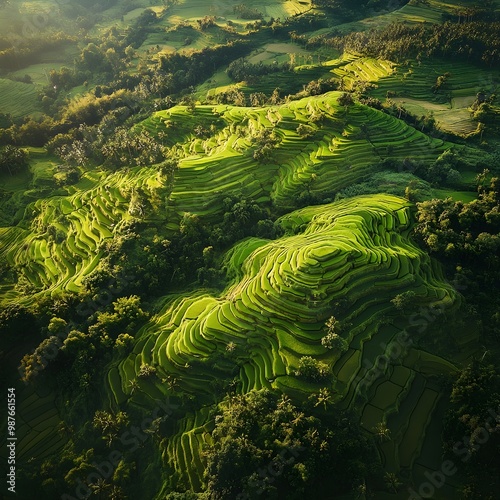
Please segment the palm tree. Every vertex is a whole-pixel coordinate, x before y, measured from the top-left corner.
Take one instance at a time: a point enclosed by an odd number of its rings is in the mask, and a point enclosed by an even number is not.
[[[123,500],[126,498],[123,491],[119,486],[113,485],[109,494],[109,500]]]
[[[387,472],[384,477],[384,480],[389,490],[392,490],[396,494],[399,488],[402,484],[399,480],[396,474],[391,472]]]
[[[116,439],[117,435],[115,432],[114,432],[111,431],[107,433],[105,437],[106,439],[106,443],[108,447],[111,447],[112,444],[115,439]]]
[[[131,390],[129,395],[133,395],[134,392],[140,388],[139,384],[136,379],[134,379],[129,381],[129,386]]]
[[[390,431],[387,427],[385,422],[380,422],[372,429],[379,438],[381,443],[382,442],[388,440],[390,440]]]
[[[328,404],[331,404],[331,394],[328,388],[325,387],[320,389],[318,394],[316,396],[316,402],[314,406],[316,407],[320,405],[321,404],[323,404],[325,411],[326,409]]]
[[[100,499],[105,491],[110,488],[110,486],[106,481],[105,479],[101,478],[99,478],[96,482],[91,485],[92,493],[98,497]]]

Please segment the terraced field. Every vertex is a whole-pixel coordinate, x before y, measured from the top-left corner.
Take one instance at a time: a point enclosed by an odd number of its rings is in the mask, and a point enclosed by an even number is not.
[[[42,111],[36,90],[48,83],[49,70],[70,66],[83,47],[116,27],[108,45],[129,35],[136,54],[124,72],[154,74],[160,54],[197,50],[238,37],[249,41],[249,63],[271,65],[294,61],[288,69],[236,83],[222,65],[189,94],[173,95],[174,102],[197,101],[160,111],[138,124],[131,115],[125,122],[156,137],[180,163],[168,183],[158,164],[112,170],[105,165],[78,165],[81,181],[71,186],[58,185],[65,175],[57,159],[42,148],[30,148],[30,170],[3,182],[0,199],[0,249],[0,306],[38,306],[42,334],[53,310],[37,299],[82,290],[85,278],[100,265],[110,241],[127,239],[131,221],[146,222],[145,238],[166,247],[175,233],[174,254],[189,263],[191,248],[185,251],[181,220],[189,213],[208,225],[219,222],[227,209],[226,198],[254,200],[283,229],[275,240],[251,237],[240,240],[224,253],[212,247],[214,274],[226,275],[225,290],[206,289],[192,282],[140,293],[147,316],[128,348],[117,342],[108,366],[96,361],[93,381],[100,385],[80,416],[91,420],[94,408],[127,412],[133,422],[166,399],[177,402],[176,419],[161,419],[160,432],[133,457],[138,490],[159,470],[150,490],[160,487],[159,499],[174,490],[204,490],[205,451],[215,425],[214,408],[227,395],[269,388],[303,401],[327,387],[334,410],[352,410],[366,435],[375,435],[384,472],[394,472],[406,487],[424,482],[441,466],[438,445],[448,403],[441,377],[452,375],[476,353],[479,335],[475,317],[461,323],[454,331],[440,326],[464,306],[462,296],[444,279],[442,267],[417,245],[412,236],[415,204],[387,193],[400,191],[418,177],[391,171],[382,161],[412,159],[429,164],[450,148],[464,161],[461,184],[454,190],[418,180],[424,186],[418,195],[469,201],[476,197],[475,180],[485,148],[466,136],[477,128],[469,110],[478,92],[498,93],[499,71],[459,62],[416,60],[401,64],[327,49],[304,48],[267,28],[254,31],[248,20],[238,17],[233,0],[181,0],[165,10],[166,1],[117,2],[88,21],[98,23],[76,43],[42,54],[35,63],[0,78],[0,111],[19,119]],[[27,472],[36,467],[46,476],[45,459],[61,455],[65,461],[93,431],[91,423],[74,430],[61,419],[75,419],[67,396],[56,400],[69,414],[59,413],[48,371],[18,392],[17,459]],[[463,4],[460,0],[411,1],[396,11],[337,26],[334,12],[318,25],[329,27],[310,34],[299,21],[296,34],[310,36],[403,23],[442,23],[444,14]],[[368,82],[366,93],[413,115],[434,117],[439,129],[463,136],[459,145],[426,135],[398,118],[359,103],[340,105],[341,91],[306,97],[311,80],[332,79],[349,92]],[[28,18],[64,7],[55,0],[38,2],[11,1],[0,20],[0,29],[21,31]],[[243,5],[261,12],[264,20],[290,18],[313,10],[311,0],[249,0]],[[269,99],[264,106],[213,105],[215,94],[235,87],[243,92],[248,102],[251,93],[264,92]],[[329,375],[316,382],[296,374],[304,355],[327,364]],[[337,317],[346,349],[327,349],[322,343],[329,317]],[[69,103],[109,78],[96,70],[85,83],[65,92]],[[135,33],[130,29],[147,8],[156,12],[160,19]],[[450,499],[459,491],[452,477],[437,494]],[[392,300],[404,292],[413,292],[412,303],[398,310]],[[199,20],[213,15],[217,25],[201,29]],[[450,73],[441,90],[432,89],[438,76]],[[119,483],[127,473],[127,464],[108,481]],[[92,337],[91,320],[75,326]],[[165,101],[151,98],[144,103],[163,110]],[[151,246],[135,246],[128,263]],[[412,319],[427,317],[423,335]],[[363,190],[379,194],[340,199]],[[59,355],[62,371],[73,354]],[[390,440],[376,433],[381,425],[389,430]],[[171,80],[191,81],[181,71]],[[34,85],[16,82],[26,75],[31,77]],[[84,22],[81,18],[68,20],[68,28]],[[63,391],[74,383],[70,371]],[[145,377],[145,364],[155,369]],[[441,348],[448,339],[454,349]],[[98,351],[106,348],[104,334]],[[373,498],[388,499],[386,491]],[[435,345],[427,338],[439,334]],[[478,157],[466,163],[473,150]],[[393,498],[407,498],[402,490]],[[48,27],[58,27],[52,16]]]
[[[388,91],[395,93],[393,100],[417,116],[422,116],[432,114],[440,128],[461,135],[465,135],[475,130],[477,122],[473,121],[468,108],[474,100],[478,92],[493,93],[497,91],[500,74],[478,68],[466,63],[445,61],[433,62],[426,61],[419,64],[414,63],[407,67],[398,66],[396,71],[377,81],[378,88],[372,92],[377,97],[382,100],[386,97]],[[438,93],[434,94],[432,89],[436,82],[437,77],[446,73],[450,75],[444,86]]]
[[[443,141],[430,138],[402,122],[361,104],[344,109],[337,102],[340,92],[332,92],[318,97],[310,97],[282,105],[259,108],[245,108],[222,105],[214,106],[197,106],[194,116],[189,116],[185,107],[177,107],[157,113],[141,125],[153,133],[164,130],[165,122],[170,124],[168,130],[172,140],[182,141],[186,156],[181,162],[171,197],[171,205],[179,217],[184,211],[206,215],[215,214],[220,207],[222,193],[240,192],[249,197],[263,201],[270,199],[278,206],[288,208],[291,201],[305,191],[331,199],[336,191],[367,176],[373,164],[387,156],[387,146],[391,145],[391,156],[402,158],[417,156],[423,161],[435,159],[446,147]],[[263,129],[272,129],[280,140],[268,163],[260,164],[253,159],[254,139]],[[214,114],[221,123],[217,132],[207,138],[197,138],[187,124],[196,117],[208,125],[215,122]],[[313,138],[305,140],[295,131],[300,124],[309,124],[315,133]]]
[[[391,99],[418,117],[432,114],[441,129],[460,135],[466,135],[476,129],[477,123],[473,120],[468,109],[475,99],[478,92],[497,93],[500,72],[478,68],[464,62],[450,61],[426,61],[404,65],[378,59],[367,58],[345,53],[341,58],[324,63],[335,77],[341,79],[346,88],[351,88],[360,81],[369,82],[377,86],[370,93],[384,102],[390,92],[392,94]],[[446,73],[450,75],[442,89],[436,93],[432,92],[437,78]]]
[[[16,118],[23,117],[41,111],[41,109],[36,88],[33,84],[29,84],[0,78],[0,113],[10,114]]]
[[[297,197],[308,193],[330,201],[340,189],[367,178],[373,170],[373,164],[386,157],[391,144],[391,157],[402,158],[418,156],[421,161],[433,161],[446,147],[443,141],[430,138],[400,121],[366,106],[355,104],[346,109],[337,103],[340,93],[332,92],[318,97],[311,97],[281,105],[258,108],[247,108],[224,105],[196,107],[194,114],[189,113],[185,106],[178,106],[155,114],[138,126],[154,134],[162,131],[167,133],[167,141],[182,147],[183,154],[168,201],[167,212],[154,215],[166,221],[167,228],[175,231],[183,214],[187,211],[216,221],[223,210],[222,200],[229,195],[243,196],[288,210]],[[138,216],[134,211],[133,193],[140,188],[149,193],[164,187],[154,166],[111,174],[87,173],[67,194],[41,198],[26,208],[23,221],[19,226],[2,228],[3,236],[0,247],[0,257],[17,270],[37,292],[59,288],[75,291],[80,287],[83,277],[93,270],[101,257],[101,243],[119,233],[125,221]],[[264,130],[273,130],[278,142],[267,162],[257,162],[253,156],[257,139]],[[296,130],[299,124],[307,124],[315,135],[305,141]],[[202,123],[208,133],[198,137],[194,132],[194,123]],[[8,296],[13,298],[17,295],[12,288]]]
[[[197,413],[179,424],[177,438],[170,440],[163,457],[195,490],[201,483],[199,449],[208,437],[206,431],[210,423],[206,407],[215,397],[218,380],[238,376],[240,392],[273,387],[298,396],[312,392],[327,384],[341,407],[358,409],[363,426],[371,433],[376,423],[387,420],[394,437],[390,447],[382,450],[392,469],[409,469],[420,452],[421,441],[439,395],[427,382],[428,375],[453,372],[456,368],[445,360],[412,348],[411,341],[401,342],[406,326],[398,317],[390,301],[396,294],[409,290],[415,291],[417,305],[447,309],[457,307],[460,302],[454,290],[444,282],[440,269],[410,240],[411,218],[410,205],[403,199],[386,194],[353,198],[332,204],[307,208],[287,214],[279,221],[287,235],[275,241],[248,239],[237,244],[226,256],[226,269],[236,280],[221,296],[202,292],[167,299],[161,310],[140,332],[133,353],[113,367],[107,380],[111,406],[125,399],[142,363],[151,364],[157,368],[158,378],[141,382],[141,391],[129,397],[138,404],[177,392],[192,394],[202,406]],[[343,335],[350,348],[345,354],[325,349],[319,341],[324,334],[324,322],[334,311],[333,303],[346,300],[346,306],[338,317],[350,326]],[[295,376],[300,357],[306,355],[325,361],[332,369],[332,380],[321,384],[307,382]],[[174,390],[163,382],[173,376],[178,382]],[[421,433],[409,432],[409,424],[420,427]],[[387,362],[381,367],[379,357],[385,355]]]
[[[121,232],[123,225],[137,214],[134,210],[133,195],[134,189],[142,188],[150,191],[162,187],[154,169],[132,169],[129,174],[117,173],[106,177],[102,174],[87,173],[78,184],[69,188],[70,193],[65,196],[55,196],[39,199],[26,208],[23,223],[19,226],[1,228],[2,234],[0,249],[0,257],[21,273],[36,291],[50,291],[61,288],[72,291],[79,291],[81,284],[81,280],[97,266],[102,255],[101,244],[107,239]],[[10,287],[8,298],[14,298],[19,295]]]

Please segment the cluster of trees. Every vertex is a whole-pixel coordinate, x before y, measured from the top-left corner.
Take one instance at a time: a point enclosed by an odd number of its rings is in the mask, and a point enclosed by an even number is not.
[[[3,70],[12,71],[37,63],[42,55],[50,51],[60,49],[77,43],[77,38],[61,31],[45,33],[37,30],[32,36],[18,36],[13,39],[5,38],[0,38],[0,66]]]
[[[255,146],[253,153],[253,158],[260,163],[268,163],[272,161],[272,153],[273,151],[281,141],[281,140],[273,130],[265,128],[259,131],[259,133],[252,137],[252,141]]]
[[[166,239],[160,236],[163,232],[161,227],[155,228],[153,222],[143,223],[144,214],[148,212],[151,201],[147,193],[136,192],[137,198],[134,222],[122,226],[120,233],[104,243],[102,249],[106,252],[98,269],[86,278],[85,283],[90,292],[107,282],[111,276],[123,275],[134,277],[119,285],[129,294],[157,295],[165,292],[168,287],[184,285],[188,282],[197,281],[204,286],[217,287],[224,284],[224,275],[220,270],[217,257],[232,244],[248,236],[255,236],[272,239],[277,236],[277,229],[267,209],[253,201],[242,196],[228,197],[222,200],[223,214],[217,223],[210,223],[193,214],[187,213],[182,218],[179,231]]]
[[[469,162],[461,158],[459,153],[451,149],[445,151],[434,161],[429,163],[423,162],[417,158],[413,157],[408,157],[402,160],[396,160],[391,158],[392,148],[389,146],[386,154],[388,157],[378,164],[381,168],[395,170],[401,173],[410,173],[428,182],[434,187],[440,187],[447,186],[455,188],[462,186],[462,177],[460,171],[473,168]]]
[[[97,372],[111,359],[114,350],[123,351],[130,347],[133,336],[139,326],[148,316],[141,307],[141,299],[137,296],[133,295],[128,297],[120,297],[102,310],[90,315],[86,321],[75,322],[56,317],[50,319],[47,329],[48,336],[39,344],[33,352],[24,356],[21,361],[20,370],[23,380],[30,381],[49,367],[52,374],[65,373],[65,379],[59,379],[62,389],[82,390],[87,391],[91,386],[92,375]],[[93,276],[89,281],[96,281]]]
[[[486,265],[491,271],[500,268],[500,261],[497,253],[500,248],[500,178],[492,177],[487,185],[481,186],[478,199],[467,203],[459,201],[435,199],[418,204],[417,226],[414,231],[430,251],[443,257],[454,257],[465,262]]]
[[[258,81],[262,76],[266,75],[290,70],[291,68],[290,63],[274,64],[264,64],[260,62],[256,64],[252,64],[243,58],[235,59],[228,65],[227,73],[234,81],[238,82],[245,81],[249,83]]]
[[[158,69],[165,73],[173,75],[176,88],[174,89],[177,91],[195,84],[201,81],[218,69],[221,66],[227,64],[227,60],[232,60],[249,52],[253,48],[252,44],[247,41],[241,40],[235,40],[222,45],[216,45],[193,51],[188,54],[183,54],[176,52],[161,55],[159,61]]]
[[[233,13],[238,17],[242,19],[256,20],[257,19],[263,19],[263,14],[257,9],[248,6],[242,3],[237,5],[233,7]]]
[[[487,362],[483,354],[483,359],[476,359],[459,372],[451,387],[450,408],[446,416],[443,436],[445,452],[448,458],[452,460],[459,469],[462,481],[462,498],[469,500],[480,498],[488,499],[493,498],[500,487],[500,478],[497,458],[500,450],[500,377],[496,366]]]
[[[312,382],[326,382],[331,375],[330,367],[325,363],[314,358],[310,356],[302,356],[299,360],[298,367],[295,373],[296,376]]]
[[[215,16],[205,16],[202,18],[197,20],[197,22],[198,26],[201,31],[204,31],[212,27],[216,26],[216,20]]]
[[[112,135],[108,133],[103,133],[102,127],[98,126],[89,127],[82,125],[75,133],[65,134],[60,134],[47,143],[47,149],[56,154],[68,165],[79,166],[84,166],[93,161],[111,168],[118,168],[124,166],[142,166],[158,163],[165,159],[168,154],[168,148],[164,147],[158,139],[145,130],[129,130],[123,127],[117,127]]]
[[[293,402],[286,396],[267,391],[253,391],[245,395],[228,397],[219,404],[215,428],[212,434],[212,443],[206,451],[206,490],[200,498],[217,498],[222,500],[238,498],[275,498],[300,499],[313,496],[320,498],[330,498],[333,490],[337,495],[354,491],[361,485],[368,485],[368,489],[379,483],[380,465],[372,442],[362,432],[351,415],[338,411],[326,413],[320,405],[329,401],[329,392],[324,390],[304,403]]]
[[[94,125],[105,121],[107,126],[101,128],[101,132],[112,134],[113,128],[123,123],[141,110],[145,112],[170,106],[166,100],[172,95],[182,92],[205,79],[219,67],[251,50],[252,46],[249,42],[240,40],[231,41],[226,44],[213,46],[186,54],[175,53],[161,56],[157,67],[142,68],[141,74],[130,74],[126,69],[126,64],[134,55],[135,34],[157,20],[153,11],[145,11],[124,37],[114,27],[104,33],[97,43],[89,42],[77,57],[73,70],[65,67],[49,72],[49,83],[41,93],[42,106],[49,115],[36,119],[29,117],[22,123],[7,122],[0,132],[0,144],[30,144],[41,147],[58,135],[70,134],[67,139],[68,148],[75,137],[75,131],[81,124]],[[85,82],[98,83],[93,93],[89,93],[78,99],[74,99],[68,104],[63,91]],[[64,138],[59,137],[59,147]]]
[[[341,353],[345,352],[348,348],[348,343],[341,335],[344,329],[342,323],[333,316],[332,316],[326,321],[325,325],[326,335],[321,339],[321,343],[325,348],[329,349],[333,349]]]
[[[491,67],[500,62],[500,22],[480,22],[474,21],[457,24],[449,22],[429,26],[425,24],[418,25],[399,23],[393,23],[381,29],[372,29],[360,32],[353,32],[347,35],[338,34],[330,37],[324,37],[322,42],[327,45],[344,51],[364,54],[374,57],[379,57],[395,61],[404,61],[410,58],[420,59],[424,57],[443,57],[449,59],[459,59],[478,64],[485,64]],[[319,41],[313,40],[314,44]]]
[[[11,176],[20,172],[28,167],[29,163],[29,153],[25,150],[14,146],[8,145],[0,149],[0,174],[8,173]]]
[[[478,176],[478,199],[467,203],[450,199],[442,200],[436,199],[417,204],[417,223],[414,230],[418,239],[429,252],[441,260],[453,281],[462,284],[461,292],[467,299],[473,310],[481,310],[481,318],[476,318],[485,342],[498,341],[500,333],[500,317],[498,313],[500,292],[500,181],[498,177],[491,177],[487,170]]]
[[[342,20],[358,19],[364,17],[369,10],[377,10],[387,8],[387,3],[382,0],[313,0],[312,2],[315,7],[321,8],[330,11],[338,18]],[[407,0],[396,0],[395,2],[391,2],[390,8],[397,8],[409,2]]]

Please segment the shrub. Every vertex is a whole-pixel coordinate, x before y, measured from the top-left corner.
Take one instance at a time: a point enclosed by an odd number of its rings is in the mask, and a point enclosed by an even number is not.
[[[295,373],[299,377],[316,382],[324,380],[329,377],[330,371],[328,365],[309,356],[302,356],[299,361],[299,366]]]

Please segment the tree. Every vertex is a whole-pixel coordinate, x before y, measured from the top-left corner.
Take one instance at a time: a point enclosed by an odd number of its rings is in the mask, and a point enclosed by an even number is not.
[[[53,317],[50,321],[48,326],[48,330],[52,335],[56,335],[61,334],[65,332],[68,326],[67,322],[63,319],[61,318]]]
[[[354,104],[354,101],[351,93],[345,92],[340,95],[337,101],[340,106],[344,106],[346,108]]]
[[[414,300],[416,296],[415,292],[410,290],[397,295],[391,300],[391,302],[395,308],[399,311],[403,311],[414,303]]]
[[[455,461],[461,475],[465,481],[464,498],[495,498],[500,486],[500,478],[498,474],[498,462],[496,458],[500,452],[500,418],[499,414],[500,396],[500,376],[496,367],[486,362],[482,359],[475,359],[467,366],[457,373],[453,382],[450,400],[451,405],[444,420],[443,440],[446,455]]]
[[[106,491],[111,488],[111,486],[104,478],[100,477],[101,478],[98,478],[96,482],[92,483],[91,487],[93,495],[97,496],[99,499],[103,498],[103,493],[104,495]]]
[[[323,362],[319,361],[315,359],[310,356],[302,356],[299,360],[298,368],[295,372],[296,376],[312,381],[316,382],[324,380],[328,378],[330,374],[330,370],[327,364]]]
[[[329,389],[327,388],[321,388],[318,394],[313,396],[315,396],[316,401],[314,405],[316,407],[320,405],[323,405],[326,412],[327,406],[327,405],[332,404],[332,396]]]
[[[372,481],[378,474],[378,459],[372,443],[365,437],[352,417],[340,410],[333,412],[316,411],[312,404],[313,400],[303,403],[295,402],[288,397],[271,391],[261,390],[242,395],[228,396],[219,404],[211,442],[205,453],[206,464],[205,475],[207,498],[226,500],[237,498],[285,498],[289,500],[300,500],[311,497],[312,492],[319,498],[331,498],[332,490],[339,496],[352,490],[352,484],[358,484],[360,480]],[[369,466],[361,463],[360,456],[371,457]],[[327,402],[329,394],[325,391],[320,391]]]
[[[51,336],[48,338],[43,340],[32,354],[27,354],[21,359],[20,371],[22,375],[22,380],[26,382],[33,380],[35,376],[46,368],[50,361],[54,360],[57,356],[61,347],[62,343],[60,338],[55,336]]]
[[[311,127],[304,124],[299,124],[296,130],[297,134],[302,138],[306,139],[311,137],[314,133],[314,131]]]
[[[283,101],[280,96],[280,93],[281,89],[279,88],[275,88],[272,93],[269,99],[269,104],[274,105],[278,105],[282,103]]]
[[[320,340],[323,346],[328,349],[335,349],[341,352],[345,352],[348,348],[348,342],[340,336],[342,329],[340,322],[332,315],[325,323],[326,335]]]
[[[381,442],[382,442],[386,441],[390,439],[390,431],[387,427],[385,422],[379,422],[373,429],[374,432]]]
[[[267,96],[263,93],[261,92],[257,92],[255,93],[251,93],[249,97],[251,106],[256,107],[264,106],[267,100]]]
[[[402,484],[399,480],[396,474],[391,472],[387,472],[384,477],[384,480],[389,490],[390,490],[394,493],[397,493],[399,488]]]
[[[28,167],[29,163],[29,158],[28,153],[24,150],[17,147],[11,145],[7,145],[2,149],[0,149],[0,173],[7,173],[11,176],[19,172]]]
[[[90,335],[94,338],[100,338],[103,345],[113,345],[120,334],[127,332],[129,335],[135,331],[140,323],[149,316],[141,309],[141,299],[136,294],[128,297],[121,297],[113,302],[111,311],[98,312],[96,321],[88,329]],[[127,337],[121,337],[119,342],[127,343]]]
[[[140,369],[137,375],[140,378],[148,378],[152,377],[157,374],[155,373],[157,372],[155,367],[150,365],[146,363],[142,363],[140,367]]]
[[[99,430],[109,447],[122,429],[129,424],[129,419],[127,413],[122,411],[115,414],[113,413],[101,410],[97,410],[94,415],[92,422],[94,428]]]

